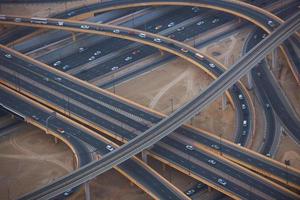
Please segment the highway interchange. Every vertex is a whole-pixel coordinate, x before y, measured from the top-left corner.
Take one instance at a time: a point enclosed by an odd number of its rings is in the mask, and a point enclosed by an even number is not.
[[[141,133],[147,131],[148,134],[157,127],[165,122],[170,118],[181,112],[184,113],[188,110],[180,109],[168,117],[161,121],[162,116],[158,116],[148,112],[142,111],[134,107],[130,107],[127,103],[121,103],[114,98],[108,97],[102,93],[96,91],[88,85],[84,87],[80,84],[76,84],[77,79],[72,79],[63,77],[64,74],[48,69],[47,70],[43,69],[35,63],[29,64],[30,60],[23,57],[19,58],[19,56],[9,50],[4,48],[5,50],[1,54],[1,65],[10,67],[1,69],[1,75],[4,80],[18,88],[20,92],[26,94],[28,96],[33,95],[40,98],[40,102],[49,106],[53,109],[57,109],[58,113],[60,111],[68,110],[76,116],[72,118],[77,119],[86,120],[85,124],[103,130],[103,129],[113,135],[116,134],[118,138],[125,139],[128,141],[134,138],[136,138],[127,144],[130,144],[137,139],[136,134],[144,135]],[[176,139],[168,137],[168,138],[163,139],[153,148],[150,150],[162,158],[172,162],[181,167],[189,170],[198,176],[206,179],[213,183],[216,183],[216,176],[210,171],[205,171],[205,168],[198,166],[194,169],[195,165],[192,164],[190,160],[186,160],[180,163],[180,158],[176,161],[176,155],[164,147],[167,145],[186,154],[186,145]],[[197,151],[188,152],[192,157],[205,163],[209,160],[210,156],[214,156],[213,159],[217,161],[218,164],[213,167],[225,170],[229,167],[229,175],[236,178],[235,176],[239,173],[239,170],[235,171],[235,165],[231,164],[224,164],[224,158],[219,158],[214,155],[210,155],[197,150]],[[187,127],[182,130],[180,129],[176,130],[175,137],[177,135],[195,138],[199,142],[209,147],[213,144],[218,143],[218,138],[212,138],[202,133],[201,135],[191,133],[196,130],[189,130]],[[221,187],[221,190],[228,190],[239,197],[244,198],[254,197],[254,195],[258,195],[243,189],[228,180],[228,185],[224,188]],[[282,178],[286,177],[286,172],[283,172],[279,165],[271,166],[267,161],[259,159],[256,167],[263,169],[266,163],[266,172],[270,167],[274,167],[272,171],[274,175]],[[220,148],[231,156],[237,158],[235,159],[244,160],[240,156],[240,148],[233,145],[220,144]],[[128,117],[128,114],[123,115],[102,105],[110,104],[111,107],[116,107],[123,110],[128,113],[133,113],[137,118]],[[245,156],[244,162],[253,165],[252,159],[257,159],[255,155],[248,152],[242,155]],[[289,171],[290,181],[296,183],[294,184],[299,185],[299,176]],[[196,53],[188,55],[195,60],[209,67],[210,62],[203,61],[203,59],[195,58]],[[113,117],[116,124],[110,125],[112,123],[98,117],[102,115],[106,116]],[[190,112],[183,118],[177,121],[184,121],[197,112],[194,107],[190,107],[193,112]],[[245,184],[249,180],[250,186],[255,179],[252,180],[249,176],[242,177],[238,175]],[[98,114],[90,113],[86,107],[97,108]],[[284,199],[289,198],[286,196],[279,197],[280,195],[275,189],[273,199],[276,197]],[[55,91],[61,93],[61,96],[54,96],[49,93],[49,90]],[[266,189],[263,187],[271,187],[266,185],[262,184],[261,188],[261,192],[270,191],[273,189]],[[176,123],[170,128],[174,130],[182,124],[180,123]],[[100,104],[92,99],[99,99],[99,94],[101,94],[100,100],[105,103]],[[235,86],[233,92],[237,97],[240,93]],[[12,55],[14,59],[6,58],[4,57],[9,53]],[[59,191],[63,191],[67,189],[63,187],[55,193],[59,195]],[[181,53],[183,47],[179,46],[176,50]],[[109,155],[112,156],[121,150],[118,149]],[[160,140],[163,136],[159,134],[155,141]],[[119,123],[127,125],[130,127],[123,126],[118,126]],[[263,196],[256,196],[257,199],[266,198]],[[76,76],[85,80],[86,78],[80,75]],[[231,81],[232,83],[225,86],[228,88],[235,81]],[[187,53],[194,51],[191,47]],[[102,162],[94,162],[95,166]],[[164,43],[165,38],[164,37],[160,43]],[[181,39],[179,35],[177,40],[183,40],[184,38]],[[108,66],[112,66],[111,62],[106,65]],[[215,72],[216,75],[220,75],[220,72]],[[121,149],[126,147],[126,145],[122,145]],[[26,22],[25,17],[21,22]],[[64,22],[65,26],[68,25],[68,22]],[[241,74],[234,80],[238,80]],[[81,95],[86,94],[89,98]],[[106,156],[102,161],[109,158]],[[257,178],[261,181],[261,177],[255,177]],[[147,37],[152,34],[147,33]],[[122,56],[120,62],[124,60]],[[152,126],[158,122],[159,122],[156,126]],[[263,58],[264,54],[259,56]],[[134,134],[131,133],[134,128]],[[202,171],[197,171],[198,169],[202,169]],[[243,172],[247,174],[252,172]],[[142,121],[138,120],[133,119],[142,119]],[[174,49],[174,45],[170,47]],[[85,89],[89,86],[89,90]],[[125,157],[129,157],[128,153]],[[113,159],[113,163],[117,160]],[[216,186],[220,188],[220,184]],[[48,19],[48,26],[50,23]],[[216,94],[210,96],[216,96],[217,92]],[[298,133],[296,132],[290,131],[293,133]],[[266,154],[268,150],[263,153]],[[107,169],[109,167],[103,166]],[[272,196],[273,194],[266,194]],[[65,59],[63,62],[67,62]],[[107,71],[110,71],[109,67]],[[225,72],[227,74],[229,70]],[[214,84],[217,84],[217,80]],[[202,94],[198,96],[200,98]],[[148,144],[150,147],[152,144]],[[243,171],[245,169],[239,169]],[[91,73],[92,75],[96,73]],[[150,126],[151,128],[147,130]],[[249,160],[251,156],[253,157]]]

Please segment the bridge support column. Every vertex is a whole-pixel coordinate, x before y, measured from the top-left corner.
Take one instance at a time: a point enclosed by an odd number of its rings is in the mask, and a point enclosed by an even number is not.
[[[248,88],[249,90],[253,89],[253,82],[251,76],[251,71],[249,71],[247,75]]]
[[[75,41],[76,41],[76,35],[73,31],[72,33],[72,40]]]
[[[54,135],[54,141],[56,145],[58,142],[57,136],[56,138]]]
[[[148,154],[147,151],[143,150],[145,151],[142,151],[142,159],[144,163],[145,161],[146,165],[148,163],[148,159],[146,158],[148,158]]]
[[[89,182],[85,182],[87,183],[84,183],[85,193],[85,199],[87,200],[91,200],[90,189]]]
[[[222,96],[222,110],[224,111],[227,107],[227,98],[225,92]]]
[[[276,64],[277,58],[277,48],[275,48],[272,52],[272,68],[273,70],[277,68],[277,62]]]

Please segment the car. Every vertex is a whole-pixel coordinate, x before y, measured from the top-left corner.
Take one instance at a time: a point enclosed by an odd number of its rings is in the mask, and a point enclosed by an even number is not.
[[[266,155],[267,157],[271,157],[271,153],[267,153]]]
[[[53,65],[53,66],[57,66],[61,64],[62,63],[59,59],[59,61],[56,61]]]
[[[161,43],[161,39],[159,38],[155,38],[154,41],[158,43]]]
[[[139,37],[144,38],[146,38],[146,34],[144,33],[139,33]]]
[[[200,189],[204,187],[204,184],[200,183],[199,182],[196,186],[197,189]]]
[[[257,34],[256,34],[253,36],[255,40],[256,38],[257,40]]]
[[[205,23],[203,22],[205,21],[200,21],[196,24],[199,26]]]
[[[10,54],[5,54],[5,57],[9,59],[13,58],[12,57],[12,55]]]
[[[36,120],[37,122],[39,119],[40,118],[35,115],[32,115],[32,118]]]
[[[264,33],[262,36],[263,39],[267,37],[267,34]]]
[[[203,59],[204,57],[204,56],[198,53],[195,54],[198,58]]]
[[[162,25],[157,25],[155,28],[155,30],[160,30],[158,29],[162,28]]]
[[[118,29],[113,30],[114,33],[120,33],[120,30]]]
[[[128,61],[132,60],[132,57],[130,56],[128,56],[123,60]]]
[[[209,159],[208,162],[209,163],[213,165],[217,164],[216,163],[216,161],[212,159]]]
[[[175,25],[175,22],[172,22],[168,24],[168,26],[169,28]]]
[[[177,31],[181,31],[185,29],[185,27],[181,27],[176,29]]]
[[[237,143],[237,145],[241,146],[241,143]]]
[[[220,21],[218,18],[215,18],[212,22],[212,23],[216,23]]]
[[[48,82],[49,80],[49,78],[47,77],[43,77],[43,81],[44,80]]]
[[[68,195],[72,194],[72,189],[68,189],[70,190],[66,190],[63,194],[65,196],[70,196]]]
[[[215,64],[211,63],[209,63],[209,65],[211,68],[215,68]]]
[[[112,66],[111,70],[114,71],[120,68],[117,66],[113,67]]]
[[[194,150],[193,146],[191,145],[187,145],[185,146],[186,148],[187,149],[191,151]]]
[[[247,120],[243,120],[243,126],[245,126],[246,128],[247,124]]]
[[[63,128],[58,128],[57,131],[62,134],[66,132],[65,131]]]
[[[275,25],[273,21],[271,20],[270,20],[267,22],[269,26],[274,27]]]
[[[106,149],[110,151],[113,151],[115,149],[110,145],[106,145]]]
[[[135,50],[131,53],[134,55],[135,55],[141,52],[140,50]]]
[[[95,59],[95,56],[91,56],[88,60],[91,61]]]
[[[246,109],[246,105],[244,104],[242,104],[242,109],[245,110]]]
[[[171,34],[167,37],[172,38],[170,39],[177,37],[173,34]]]
[[[80,28],[83,29],[88,29],[91,28],[87,25],[81,25]]]
[[[23,20],[20,18],[15,18],[15,22],[21,22]]]
[[[181,48],[181,51],[185,53],[189,52],[188,51],[187,49],[183,48]]]
[[[187,191],[186,194],[188,196],[190,196],[194,194],[195,192],[195,190],[193,189],[191,189]]]
[[[200,11],[200,8],[196,7],[192,7],[192,11],[196,13]]]
[[[63,26],[64,24],[64,22],[59,21],[58,24],[59,26]]]
[[[240,100],[244,99],[243,95],[241,94],[239,94],[238,97]]]
[[[55,77],[54,80],[59,81],[59,82],[63,80],[62,79],[61,77]]]
[[[270,104],[268,103],[266,103],[266,108],[270,109],[268,108],[270,108]]]
[[[71,67],[69,65],[65,65],[61,68],[64,70],[67,70]]]
[[[246,130],[243,130],[242,135],[245,136],[247,132]]]
[[[75,11],[72,11],[66,14],[69,16],[71,16],[75,14]]]
[[[80,47],[79,50],[80,53],[86,50],[85,49],[84,47]]]
[[[212,144],[211,147],[218,150],[221,148],[216,144]]]
[[[101,54],[101,51],[99,50],[95,52],[94,55],[95,56],[97,56]]]
[[[221,178],[219,178],[218,181],[218,183],[224,186],[228,185],[227,184],[227,182]]]

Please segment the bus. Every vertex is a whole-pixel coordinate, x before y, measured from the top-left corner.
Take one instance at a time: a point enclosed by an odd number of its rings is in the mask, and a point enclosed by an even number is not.
[[[39,24],[47,24],[47,19],[45,18],[31,18],[30,22],[32,23]]]

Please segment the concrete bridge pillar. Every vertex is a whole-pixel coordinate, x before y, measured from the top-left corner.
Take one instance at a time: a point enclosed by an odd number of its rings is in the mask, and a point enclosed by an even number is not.
[[[249,71],[247,75],[248,88],[249,90],[253,89],[253,82],[251,76],[251,71]]]
[[[54,135],[54,141],[56,145],[58,142],[57,136],[56,138]]]
[[[145,151],[142,151],[142,157],[143,163],[144,161],[147,165],[148,160],[148,158],[147,160],[148,156],[147,153],[148,155],[147,151],[143,150]]]
[[[72,33],[72,38],[73,42],[76,41],[76,35],[73,31]]]
[[[87,200],[91,200],[90,189],[89,181],[85,183],[84,182],[85,194],[85,199]]]
[[[227,107],[227,98],[225,92],[222,96],[222,110],[224,111]]]

